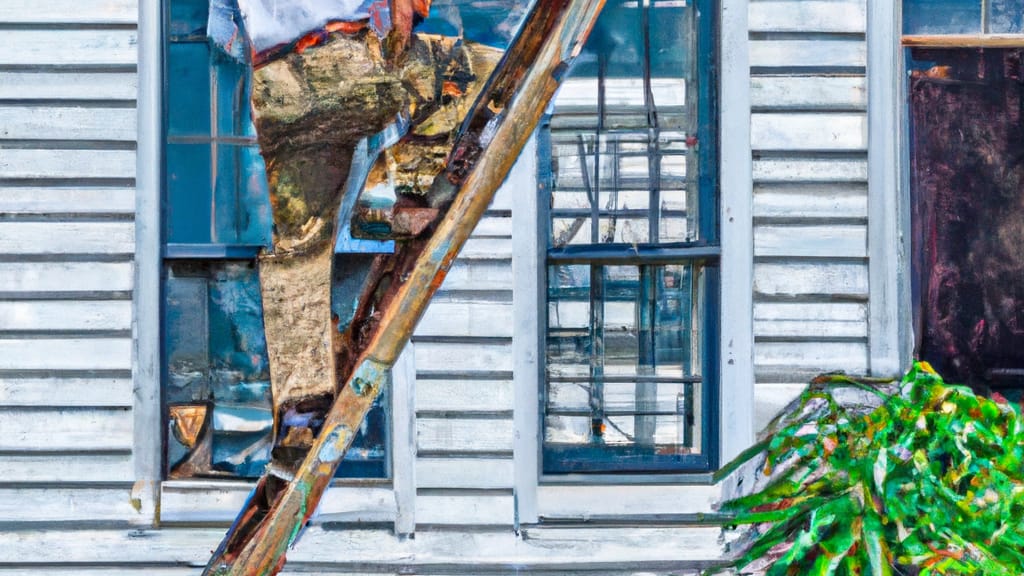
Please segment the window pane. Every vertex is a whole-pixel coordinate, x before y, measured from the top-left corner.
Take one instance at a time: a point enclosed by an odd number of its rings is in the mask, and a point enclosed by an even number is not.
[[[165,240],[169,243],[207,243],[213,241],[212,226],[214,219],[211,194],[212,190],[211,147],[209,143],[194,144],[168,143],[165,148],[166,166],[166,188],[167,200],[165,210]]]
[[[993,33],[1021,33],[1024,29],[1024,0],[989,0],[989,14],[988,21],[989,27],[988,32]]]
[[[982,32],[981,0],[904,0],[903,12],[904,34],[977,34]]]
[[[608,457],[657,457],[700,454],[699,409],[701,402],[699,316],[694,311],[702,298],[699,290],[701,269],[692,265],[610,266],[596,265],[549,266],[549,286],[545,444],[546,450],[604,450]]]
[[[169,262],[165,267],[164,345],[167,362],[165,396],[168,437],[166,460],[170,478],[209,477],[259,477],[269,460],[273,428],[273,409],[267,353],[263,329],[262,301],[256,269],[252,263],[242,261],[214,262]],[[386,393],[376,402],[339,471],[339,477],[385,477],[388,471]]]
[[[169,31],[173,37],[189,36],[205,36],[208,17],[209,0],[175,0],[170,3]]]
[[[641,6],[609,6],[602,15],[582,55],[555,98],[550,127],[549,181],[551,193],[551,248],[577,244],[643,244],[696,241],[701,237],[697,225],[697,101],[687,97],[697,94],[693,48],[694,28],[693,7],[681,2],[663,2],[647,8]]]
[[[171,43],[168,47],[167,107],[168,121],[167,131],[170,136],[209,136],[211,128],[211,102],[210,83],[211,79],[209,47],[205,42],[192,42],[188,43]]]

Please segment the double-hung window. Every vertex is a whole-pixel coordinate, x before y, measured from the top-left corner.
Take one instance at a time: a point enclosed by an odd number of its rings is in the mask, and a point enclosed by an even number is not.
[[[170,479],[260,477],[269,459],[273,441],[273,406],[257,262],[259,251],[270,244],[272,216],[264,169],[251,117],[249,68],[212,47],[206,35],[209,0],[165,0],[166,41],[165,52],[165,174],[163,222],[163,390],[165,433],[164,472]],[[387,399],[382,395],[338,471],[340,477],[387,478],[389,469]]]
[[[581,56],[554,101],[540,132],[538,151],[540,204],[548,216],[542,220],[546,244],[546,305],[542,311],[546,362],[542,387],[543,473],[704,471],[716,465],[718,276],[719,271],[714,24],[717,7],[713,0],[642,0],[607,4]]]

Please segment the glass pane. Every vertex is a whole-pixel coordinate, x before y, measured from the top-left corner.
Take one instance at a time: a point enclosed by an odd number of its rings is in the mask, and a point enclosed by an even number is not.
[[[989,0],[988,32],[993,33],[1020,33],[1024,32],[1024,0]]]
[[[221,56],[217,56],[212,66],[215,74],[217,107],[218,136],[253,136],[249,131],[251,106],[249,96],[248,77],[249,73],[247,67]]]
[[[268,361],[263,328],[262,302],[256,269],[252,263],[239,261],[221,262],[182,261],[165,264],[164,344],[167,361],[167,383],[165,387],[168,476],[172,478],[209,477],[260,477],[269,460],[273,427],[273,409]],[[388,474],[387,393],[378,398],[338,472],[339,477],[384,477]]]
[[[168,134],[172,136],[209,136],[211,127],[210,62],[208,45],[204,42],[196,43],[172,43],[168,45],[168,54],[167,58],[168,72],[167,80],[168,92],[167,96]]]
[[[977,34],[982,32],[981,0],[904,0],[903,7],[904,34]]]
[[[170,3],[169,31],[171,35],[176,37],[185,36],[205,36],[208,18],[209,0],[175,0]]]
[[[697,160],[696,147],[697,105],[686,97],[696,93],[695,59],[689,57],[693,52],[694,24],[693,7],[679,2],[649,5],[610,6],[605,9],[581,57],[556,96],[550,126],[551,248],[574,244],[640,244],[697,241]]]
[[[700,269],[688,264],[607,266],[593,265],[549,266],[548,332],[545,440],[547,449],[585,449],[626,450],[631,458],[700,453],[700,357],[699,319],[694,313],[700,300]]]
[[[213,235],[211,230],[213,221],[211,157],[212,153],[210,144],[190,144],[168,143],[165,149],[166,158],[167,198],[165,210],[165,241],[169,243],[206,243],[212,241]]]

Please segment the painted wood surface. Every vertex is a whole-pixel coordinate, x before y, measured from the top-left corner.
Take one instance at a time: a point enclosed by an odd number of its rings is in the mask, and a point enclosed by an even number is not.
[[[77,71],[59,72],[48,72],[29,69],[24,70],[0,71],[0,98],[24,102],[41,100],[67,102],[86,101],[93,103],[98,101],[121,105],[135,101],[138,87],[136,74],[132,72]]]
[[[137,0],[57,0],[42,3],[31,0],[6,0],[0,7],[0,22],[38,24],[117,24],[128,25],[135,24],[137,19]]]
[[[136,113],[136,0],[58,0],[42,3],[23,0],[0,2],[0,155],[0,419],[0,548],[6,548],[13,530],[48,530],[57,525],[72,530],[58,548],[89,542],[92,528],[152,522],[152,511],[135,500],[132,346],[135,233]]]
[[[79,140],[132,142],[136,137],[136,114],[134,108],[102,108],[67,106],[8,106],[0,105],[0,139],[53,140]]]
[[[132,264],[128,262],[101,262],[89,263],[56,261],[52,262],[15,262],[0,262],[0,293],[29,296],[41,293],[54,293],[73,294],[87,292],[126,292],[132,289]]]
[[[720,557],[719,530],[713,527],[606,527],[589,529],[557,528],[531,528],[522,539],[510,531],[436,530],[418,532],[415,539],[398,540],[385,529],[335,529],[315,526],[308,528],[289,555],[288,570],[322,572],[326,566],[338,571],[360,571],[360,567],[371,566],[383,573],[424,569],[453,574],[478,574],[484,571],[543,570],[557,573],[571,567],[609,574],[626,574],[643,570],[678,571],[708,566],[707,558]],[[82,533],[67,529],[27,530],[10,533],[0,551],[0,565],[15,562],[27,567],[41,564],[116,565],[149,569],[173,566],[194,566],[203,561],[224,532],[218,528],[169,528],[161,530],[90,530],[88,542],[80,539]]]
[[[135,190],[131,187],[97,187],[77,186],[72,184],[68,186],[6,187],[0,188],[0,213],[22,215],[74,216],[79,215],[115,215],[128,218],[134,214],[135,204]]]
[[[127,377],[80,377],[58,376],[40,378],[36,377],[8,377],[0,376],[0,407],[105,407],[131,408],[132,381]]]
[[[867,370],[868,300],[867,86],[865,81],[867,10],[866,0],[750,0],[752,132],[755,228],[754,311],[756,391],[756,419],[763,424],[793,396],[790,387],[824,371],[843,370],[855,373]]]
[[[222,481],[165,481],[161,488],[161,524],[195,524],[199,523],[216,524],[226,527],[232,522],[254,486],[252,482]],[[391,487],[334,486],[327,491],[315,518],[315,522],[389,522],[395,519],[395,501]]]
[[[40,29],[20,29],[4,30],[5,41],[0,44],[0,65],[16,67],[59,66],[101,68],[115,67],[128,70],[136,65],[136,55],[137,34],[134,30],[114,28],[60,30],[44,28]]]

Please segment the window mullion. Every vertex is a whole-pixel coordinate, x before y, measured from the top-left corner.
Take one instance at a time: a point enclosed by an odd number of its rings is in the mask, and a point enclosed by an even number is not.
[[[603,375],[604,371],[605,348],[604,341],[604,280],[603,265],[590,265],[590,375],[591,381],[589,403],[591,414],[591,430],[593,440],[598,443],[603,442],[605,411]]]
[[[653,266],[645,265],[640,267],[640,288],[638,292],[637,307],[638,343],[639,347],[637,373],[642,376],[655,376],[655,332],[657,297],[656,272]],[[634,391],[634,434],[636,444],[643,446],[654,446],[656,416],[649,415],[656,404],[658,383],[653,380],[637,380]]]

